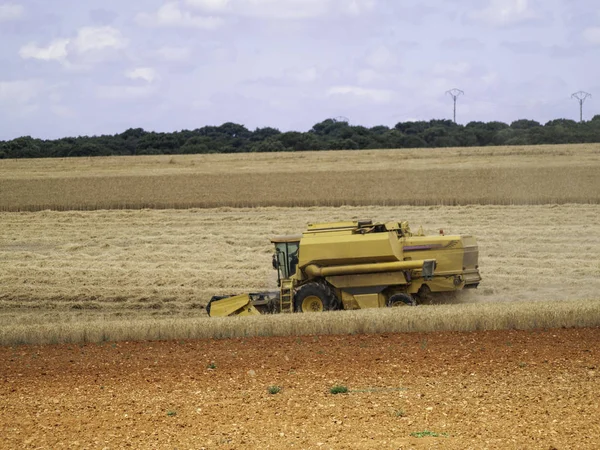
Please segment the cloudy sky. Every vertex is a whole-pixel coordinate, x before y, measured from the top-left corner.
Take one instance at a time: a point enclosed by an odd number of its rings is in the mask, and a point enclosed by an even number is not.
[[[578,119],[578,103],[569,96],[580,89],[598,95],[585,103],[584,112],[587,119],[600,112],[600,5],[596,0],[37,0],[0,0],[0,140],[26,135],[43,138],[119,133],[132,126],[157,131],[189,129],[231,121],[253,128],[266,126],[303,131],[327,117],[347,117],[351,124],[392,126],[399,121],[452,117],[452,99],[444,93],[451,88],[461,88],[466,94],[458,100],[458,122],[533,119],[543,122],[560,117]]]

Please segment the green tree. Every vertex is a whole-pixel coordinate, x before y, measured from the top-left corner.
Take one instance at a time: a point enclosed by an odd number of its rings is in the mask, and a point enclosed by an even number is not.
[[[520,119],[521,120],[514,121],[511,123],[510,128],[517,129],[526,129],[526,130],[534,128],[541,127],[540,123],[534,120]]]
[[[279,140],[271,136],[267,138],[252,145],[251,150],[253,152],[282,152],[287,150],[283,143]]]
[[[359,144],[351,139],[337,139],[329,141],[329,150],[355,150],[359,149]]]
[[[348,138],[352,136],[352,131],[349,126],[348,122],[342,121],[338,121],[334,119],[327,119],[323,121],[314,125],[310,131],[320,136],[325,136],[332,139],[337,138]]]
[[[4,146],[3,152],[7,158],[38,158],[47,155],[42,155],[40,145],[41,141],[40,141],[29,136],[24,136],[12,140],[5,143]]]
[[[250,137],[251,133],[245,126],[237,124],[231,122],[227,122],[218,127],[216,127],[216,131],[228,137],[233,138],[239,138],[246,139]]]
[[[203,136],[192,136],[187,140],[181,148],[182,153],[187,154],[200,154],[213,153],[214,151],[211,147],[212,141],[211,139]]]
[[[26,136],[6,141],[0,141],[0,158],[25,158],[116,155],[196,153],[227,153],[343,149],[411,148],[430,147],[545,144],[600,142],[600,115],[595,115],[591,120],[580,123],[562,118],[551,120],[542,126],[538,121],[523,119],[508,124],[496,121],[488,122],[475,121],[463,126],[446,119],[439,120],[398,122],[393,128],[381,125],[370,128],[358,125],[351,126],[347,121],[330,119],[317,123],[307,132],[289,131],[283,133],[272,127],[257,128],[252,132],[242,125],[230,122],[217,126],[205,126],[200,128],[169,133],[148,132],[140,128],[130,128],[119,134],[112,135],[68,137],[54,140],[41,140]]]
[[[96,143],[92,142],[87,142],[78,146],[74,146],[70,152],[67,156],[72,157],[95,156],[106,156],[110,155],[110,150]]]
[[[429,122],[421,121],[414,122],[410,121],[408,122],[400,122],[396,124],[394,128],[399,131],[405,134],[412,135],[417,135],[422,133],[430,127]]]
[[[251,141],[256,142],[262,141],[278,135],[282,133],[278,129],[270,127],[265,127],[263,128],[257,128],[252,134],[250,138]]]
[[[420,148],[427,147],[427,143],[421,138],[419,136],[411,135],[407,135],[403,137],[401,147],[406,148]]]

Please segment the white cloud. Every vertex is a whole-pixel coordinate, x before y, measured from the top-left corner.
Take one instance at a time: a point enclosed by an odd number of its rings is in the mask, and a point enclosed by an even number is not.
[[[96,91],[97,97],[101,99],[118,100],[126,101],[127,100],[134,100],[146,98],[154,95],[157,91],[156,85],[147,84],[142,86],[115,85],[109,86],[100,86]]]
[[[582,35],[584,40],[589,44],[594,45],[600,45],[600,27],[592,27],[584,30]]]
[[[545,46],[543,42],[530,40],[532,41],[508,41],[502,42],[502,46],[517,54],[540,54],[548,50],[546,46]]]
[[[400,50],[397,50],[387,45],[382,44],[367,50],[360,60],[360,65],[355,75],[359,84],[364,85],[371,85],[375,83],[379,84],[383,82],[390,81],[397,76],[402,69],[400,65]],[[397,45],[396,45],[397,48],[403,48]]]
[[[299,83],[308,83],[312,82],[316,80],[318,75],[317,69],[314,66],[309,68],[299,70],[293,69],[286,71],[285,77]]]
[[[372,69],[363,69],[358,71],[357,75],[357,79],[360,84],[370,84],[383,78],[380,72]]]
[[[192,6],[208,11],[222,11],[227,9],[230,4],[230,0],[185,0],[186,3]]]
[[[317,17],[329,14],[343,14],[357,16],[374,9],[377,0],[260,0],[186,0],[186,4],[199,10],[212,13],[225,13],[234,15],[272,19],[304,19]]]
[[[80,54],[98,50],[113,49],[123,49],[126,45],[126,41],[119,30],[110,26],[105,26],[101,27],[84,27],[78,30],[77,36],[72,42],[73,49]]]
[[[125,76],[130,79],[134,80],[138,80],[138,79],[146,81],[147,83],[151,83],[158,79],[158,75],[156,71],[152,68],[148,67],[140,67],[125,72]]]
[[[308,85],[317,81],[322,74],[317,67],[313,66],[309,67],[296,67],[287,68],[276,73],[265,76],[260,76],[244,80],[244,83],[250,84],[255,86],[266,87],[270,88],[275,87],[279,88],[286,87],[304,85]]]
[[[67,106],[58,104],[56,105],[51,105],[50,108],[51,112],[55,115],[64,118],[72,118],[76,117],[75,111],[71,108]]]
[[[211,16],[203,16],[192,14],[191,12],[182,10],[178,1],[173,2],[169,2],[160,7],[155,13],[141,13],[136,16],[136,21],[142,25],[156,27],[172,27],[195,28],[210,30],[214,30],[220,27],[224,23],[223,18]]]
[[[481,77],[481,81],[486,88],[497,86],[499,84],[500,80],[498,73],[494,72],[489,72],[487,73]]]
[[[191,56],[191,52],[190,48],[184,47],[178,47],[162,46],[156,51],[159,57],[164,60],[173,62],[178,61],[184,61],[188,60]]]
[[[11,112],[20,116],[25,116],[38,110],[39,106],[38,101],[44,90],[44,84],[38,80],[16,80],[14,81],[0,81],[0,110],[10,110]]]
[[[469,73],[472,68],[471,64],[464,62],[457,62],[455,63],[436,63],[433,69],[433,74],[442,76],[449,75],[465,75]]]
[[[28,103],[36,97],[42,89],[42,85],[39,81],[33,80],[17,80],[15,81],[8,81],[0,82],[0,102],[5,103],[12,103],[23,104]]]
[[[532,8],[529,0],[490,0],[489,4],[486,8],[479,10],[473,11],[468,15],[471,19],[495,26],[504,26],[511,25],[533,19],[538,18],[538,14]]]
[[[475,38],[468,37],[466,38],[451,38],[447,39],[442,42],[442,47],[466,51],[472,50],[479,51],[483,50],[486,46],[481,41]]]
[[[34,43],[30,43],[22,47],[19,51],[20,57],[24,59],[37,59],[45,61],[49,61],[53,60],[60,61],[64,61],[68,54],[67,47],[69,43],[69,39],[56,39],[50,43],[47,47],[41,47]]]
[[[0,22],[7,21],[11,21],[20,19],[24,16],[25,10],[23,6],[21,5],[10,3],[0,4]]]
[[[358,87],[360,86],[343,85],[345,86],[335,86],[330,88],[327,92],[327,96],[334,96],[338,95],[362,98],[377,103],[387,103],[391,101],[394,93],[390,90]]]
[[[355,0],[348,2],[343,3],[349,3],[346,12],[351,15],[358,16],[370,10],[374,9],[376,3],[375,0]]]
[[[36,43],[29,43],[20,48],[19,53],[20,57],[24,59],[36,59],[44,61],[58,61],[68,66],[72,65],[68,58],[72,57],[85,57],[110,50],[117,50],[126,47],[127,43],[119,30],[109,26],[103,27],[84,27],[78,30],[77,35],[73,38],[61,38],[53,40],[46,46],[40,46]]]
[[[280,0],[238,0],[235,11],[243,15],[269,18],[286,19],[302,19],[316,17],[326,14],[329,8],[329,0],[289,0],[284,2]]]
[[[26,80],[0,81],[0,111],[4,110],[10,111],[11,115],[26,117],[39,111],[49,112],[62,117],[69,117],[73,115],[68,108],[62,104],[63,97],[61,91],[66,87],[68,87],[68,83],[63,83],[51,84],[39,79],[24,79]]]
[[[379,69],[397,64],[398,60],[397,54],[391,50],[386,46],[382,45],[370,51],[367,55],[365,61],[368,65],[374,68]]]

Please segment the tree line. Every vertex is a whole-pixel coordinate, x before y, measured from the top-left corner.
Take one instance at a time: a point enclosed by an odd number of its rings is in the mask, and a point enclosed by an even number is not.
[[[509,124],[497,121],[487,122],[471,122],[465,125],[457,124],[450,120],[437,120],[400,122],[392,127],[381,125],[369,128],[334,119],[328,119],[316,124],[307,132],[288,131],[283,132],[271,127],[258,128],[252,131],[242,125],[230,122],[217,126],[206,126],[193,130],[185,130],[174,132],[151,132],[139,128],[129,129],[119,134],[111,135],[70,137],[52,140],[43,140],[26,136],[7,141],[0,141],[0,158],[26,158],[130,155],[188,154],[334,150],[406,148],[459,147],[502,145],[562,144],[600,142],[600,115],[596,115],[590,121],[578,122],[566,119],[556,119],[543,124],[533,120],[521,119]]]

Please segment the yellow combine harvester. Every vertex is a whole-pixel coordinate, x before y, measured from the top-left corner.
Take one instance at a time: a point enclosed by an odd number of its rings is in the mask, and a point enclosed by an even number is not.
[[[431,293],[456,291],[465,288],[476,288],[481,279],[478,269],[478,249],[475,237],[456,235],[423,235],[422,231],[413,236],[407,222],[377,223],[366,221],[313,224],[301,235],[275,237],[270,240],[275,246],[272,265],[278,272],[279,291],[213,297],[206,308],[209,316],[252,315],[269,313],[312,312],[331,310],[413,305]]]

